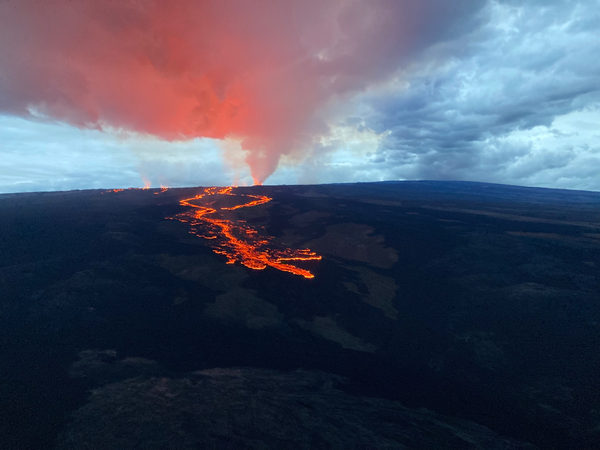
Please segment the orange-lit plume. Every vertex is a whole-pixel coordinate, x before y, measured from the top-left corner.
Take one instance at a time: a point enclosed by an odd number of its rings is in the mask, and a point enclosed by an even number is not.
[[[458,16],[476,0],[421,0],[126,0],[19,0],[0,3],[0,113],[63,121],[83,128],[122,129],[153,135],[166,140],[182,140],[200,137],[239,139],[245,151],[254,181],[260,184],[276,169],[281,155],[301,150],[311,143],[314,136],[326,133],[327,127],[320,114],[325,106],[390,76],[404,59],[434,39],[445,25],[437,17]],[[417,37],[414,30],[434,30]]]

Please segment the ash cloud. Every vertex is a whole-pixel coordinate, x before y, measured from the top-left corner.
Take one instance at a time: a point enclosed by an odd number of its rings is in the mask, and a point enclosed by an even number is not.
[[[63,122],[82,128],[125,130],[155,136],[168,141],[189,140],[200,137],[239,139],[255,182],[262,183],[277,167],[281,156],[301,153],[329,131],[326,112],[333,104],[343,102],[411,66],[426,51],[442,41],[455,40],[478,27],[484,3],[476,0],[425,0],[417,2],[410,0],[280,0],[148,1],[44,1],[24,0],[0,3],[0,113],[33,119]],[[385,119],[371,119],[373,126],[393,130],[384,153],[415,142],[405,130],[406,111],[438,121],[438,113],[431,111],[437,103],[418,108],[419,101],[428,100],[425,86],[414,97],[412,107],[403,96],[373,106],[375,111],[385,111]],[[506,108],[504,123],[533,120],[525,100],[520,109]],[[462,124],[454,134],[457,142],[474,142],[481,136]],[[582,83],[562,95],[590,92],[588,84]],[[560,108],[565,101],[560,92],[547,101]],[[493,126],[502,127],[500,119]]]

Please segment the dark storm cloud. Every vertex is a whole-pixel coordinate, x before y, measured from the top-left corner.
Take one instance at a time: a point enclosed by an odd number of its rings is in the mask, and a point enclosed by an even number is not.
[[[486,12],[487,23],[464,32],[463,36],[430,48],[425,58],[403,75],[410,85],[386,96],[372,95],[364,100],[373,109],[365,117],[367,125],[379,133],[388,132],[372,162],[384,167],[388,174],[401,178],[474,179],[521,183],[545,170],[562,168],[573,173],[572,163],[577,159],[584,177],[588,168],[589,158],[581,158],[581,151],[591,152],[590,157],[599,154],[592,148],[568,143],[567,138],[556,148],[540,148],[526,133],[538,127],[547,127],[547,133],[554,134],[556,143],[566,136],[552,126],[556,118],[578,111],[593,113],[600,100],[600,49],[600,2],[594,0],[571,2],[526,1],[489,2]]]

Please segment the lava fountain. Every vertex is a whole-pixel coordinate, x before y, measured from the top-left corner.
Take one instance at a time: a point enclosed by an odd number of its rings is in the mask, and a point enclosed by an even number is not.
[[[247,224],[242,220],[229,219],[225,217],[226,212],[244,208],[254,207],[268,202],[273,199],[266,196],[233,193],[233,187],[218,188],[214,186],[205,189],[202,193],[187,199],[180,200],[180,205],[192,208],[191,210],[167,218],[191,224],[190,233],[202,238],[212,241],[210,245],[215,253],[223,255],[227,258],[227,264],[234,264],[238,262],[251,269],[262,270],[269,266],[281,271],[288,272],[308,278],[315,278],[310,271],[291,265],[289,261],[298,261],[321,260],[320,256],[308,249],[295,249],[287,248],[277,244],[273,237],[261,235],[258,231]],[[232,206],[216,206],[217,200],[227,196],[243,197],[249,201]]]

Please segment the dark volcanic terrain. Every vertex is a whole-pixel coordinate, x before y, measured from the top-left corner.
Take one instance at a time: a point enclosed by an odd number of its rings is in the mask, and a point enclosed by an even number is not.
[[[240,220],[291,249],[309,248],[323,257],[321,261],[297,261],[297,266],[314,273],[314,280],[274,269],[252,270],[211,251],[209,240],[190,234],[190,224],[165,219],[189,210],[178,202],[202,192],[202,188],[161,190],[85,191],[0,195],[0,449],[195,449],[199,448],[488,449],[600,449],[600,193],[529,188],[462,182],[385,182],[355,184],[237,188],[235,192],[272,197],[271,203],[229,212],[230,220]]]

